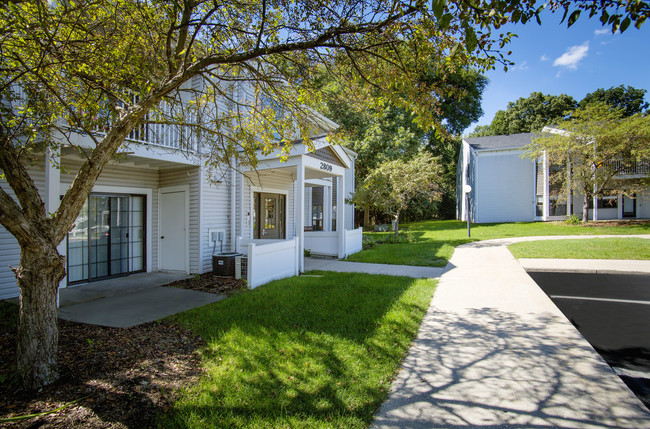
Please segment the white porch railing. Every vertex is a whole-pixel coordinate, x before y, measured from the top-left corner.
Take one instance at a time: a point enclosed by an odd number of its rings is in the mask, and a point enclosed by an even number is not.
[[[314,254],[330,256],[338,256],[338,232],[310,231],[306,231],[304,234],[304,248],[307,249]]]
[[[304,232],[304,248],[309,250],[314,254],[332,256],[337,257],[341,256],[345,257],[362,250],[362,227],[354,230],[346,230],[344,239],[345,243],[344,248],[344,255],[339,255],[339,232],[308,231]]]
[[[346,256],[356,253],[362,250],[362,236],[363,228],[359,228],[352,230],[345,230],[345,252]]]
[[[298,237],[288,240],[255,240],[238,238],[238,248],[242,253],[246,254],[248,259],[247,266],[247,277],[248,287],[252,289],[271,281],[288,277],[294,276],[299,274],[299,253],[300,249]]]

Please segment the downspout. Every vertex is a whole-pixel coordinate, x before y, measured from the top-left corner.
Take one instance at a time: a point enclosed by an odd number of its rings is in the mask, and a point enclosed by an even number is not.
[[[236,216],[236,200],[237,202],[236,193],[236,158],[233,156],[231,164],[231,184],[230,191],[231,189],[230,206],[231,211],[230,218],[230,242],[231,252],[237,252],[236,245],[236,225],[237,221]]]

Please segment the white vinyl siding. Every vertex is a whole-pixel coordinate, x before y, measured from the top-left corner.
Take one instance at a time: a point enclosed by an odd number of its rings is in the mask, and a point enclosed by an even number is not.
[[[20,258],[20,247],[14,237],[4,227],[0,225],[0,299],[3,299],[15,297],[19,294],[15,276],[10,267],[18,267]],[[29,172],[36,185],[39,190],[45,189],[44,167],[30,167]],[[4,180],[0,180],[0,184],[3,190],[7,191],[15,199],[15,195],[9,185]],[[44,199],[43,193],[40,197]]]
[[[215,171],[211,178],[207,170],[204,170],[201,176],[201,211],[200,209],[201,223],[200,241],[202,248],[202,259],[200,267],[201,274],[212,270],[212,255],[214,250],[209,234],[210,230],[220,230],[224,232],[226,239],[223,243],[224,252],[229,251],[231,243],[230,232],[231,212],[230,207],[231,183],[231,172],[227,171],[223,172],[219,171]],[[220,246],[218,242],[216,252],[220,252]]]
[[[534,220],[535,207],[534,202],[534,164],[532,160],[522,158],[522,151],[499,151],[497,152],[478,152],[476,166],[476,192],[472,194],[476,198],[475,205],[475,222],[480,223],[530,221]]]
[[[646,191],[648,192],[638,195],[636,203],[636,213],[638,218],[650,218],[650,190]]]

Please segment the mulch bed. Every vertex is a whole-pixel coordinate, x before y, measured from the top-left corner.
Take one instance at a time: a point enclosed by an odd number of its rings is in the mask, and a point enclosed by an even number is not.
[[[19,387],[16,372],[16,330],[17,306],[0,301],[0,419],[50,411],[76,400],[80,401],[60,411],[43,416],[10,423],[0,423],[0,426],[23,428],[45,427],[50,428],[66,428],[73,427],[96,428],[133,427],[142,428],[155,426],[159,414],[167,412],[174,402],[179,389],[196,381],[203,371],[198,350],[204,343],[202,339],[183,327],[163,322],[153,322],[126,329],[103,327],[59,320],[59,367],[61,376],[59,381],[38,391],[25,391]],[[168,285],[218,294],[230,294],[246,287],[241,280],[225,279],[206,274]]]
[[[581,225],[589,227],[607,227],[626,226],[639,225],[650,224],[650,220],[644,219],[621,219],[619,220],[614,220],[592,221],[586,222]]]
[[[165,286],[169,286],[211,293],[229,295],[235,292],[247,289],[246,288],[246,284],[244,280],[239,280],[232,278],[219,277],[210,273],[207,273],[195,276],[190,279],[173,282]]]

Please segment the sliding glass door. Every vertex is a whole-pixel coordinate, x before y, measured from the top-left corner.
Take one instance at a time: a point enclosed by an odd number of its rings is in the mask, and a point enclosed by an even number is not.
[[[134,195],[103,195],[91,194],[88,202],[84,206],[75,226],[68,236],[68,283],[89,281],[141,271],[145,269],[144,259],[145,251],[145,197]]]

